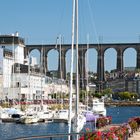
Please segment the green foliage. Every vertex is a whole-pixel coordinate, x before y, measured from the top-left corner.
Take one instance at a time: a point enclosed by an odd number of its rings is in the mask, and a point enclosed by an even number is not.
[[[111,96],[109,95],[113,94],[112,89],[108,88],[103,90],[101,91],[103,92],[97,92],[92,94],[93,97],[96,97],[101,98],[101,97],[106,95],[107,96]]]
[[[81,102],[85,101],[86,95],[86,91],[84,90],[80,90],[79,97],[80,98],[80,102]]]
[[[11,107],[9,103],[7,102],[5,102],[0,105],[4,108],[6,108]]]
[[[129,99],[130,101],[131,97],[131,96],[129,92],[119,92],[118,94],[119,96],[122,100]]]
[[[104,89],[102,93],[102,95],[109,95],[113,93],[112,89],[108,88],[106,89]]]
[[[138,68],[134,71],[138,73],[140,72],[140,69]]]
[[[98,92],[99,93],[95,93],[94,96],[94,97],[101,98],[102,94]]]
[[[30,106],[26,104],[27,105],[23,104],[21,106],[21,111],[24,111]]]
[[[133,93],[126,91],[124,92],[115,93],[117,97],[121,99],[122,100],[130,100],[130,101],[138,98],[138,94],[137,93]]]

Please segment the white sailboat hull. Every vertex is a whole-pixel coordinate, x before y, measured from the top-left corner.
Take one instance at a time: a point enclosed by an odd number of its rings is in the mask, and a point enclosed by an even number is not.
[[[73,126],[73,130],[78,133],[79,132],[82,130],[86,122],[86,117],[83,115],[79,114],[77,119],[76,116],[73,118],[73,122],[74,122]]]
[[[39,120],[40,119],[36,116],[22,116],[24,117],[20,118],[20,122],[24,124],[28,124],[37,123]]]
[[[7,112],[0,112],[0,119],[7,119],[11,118]]]
[[[60,110],[58,111],[57,111],[54,117],[54,119],[58,119],[67,120],[68,122],[69,112],[68,110]],[[74,113],[72,111],[71,114],[71,120],[74,116]]]
[[[106,116],[106,109],[104,103],[104,101],[101,101],[101,100],[97,98],[98,99],[93,99],[93,103],[92,108],[93,113],[96,114],[103,116]]]
[[[40,111],[42,112],[38,112],[37,115],[39,118],[40,119],[51,119],[53,116],[53,112],[49,111]]]

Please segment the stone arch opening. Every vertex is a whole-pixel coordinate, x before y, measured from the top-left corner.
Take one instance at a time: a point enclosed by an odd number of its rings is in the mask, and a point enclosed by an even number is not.
[[[88,84],[92,83],[92,85],[97,78],[97,58],[98,54],[96,49],[92,48],[90,48],[86,51],[85,56],[85,73],[86,83],[88,79],[88,83],[86,84]]]
[[[135,49],[133,48],[128,48],[126,49],[125,49],[123,53],[124,59],[123,58],[124,62],[124,70],[129,69],[133,69],[133,71],[136,67],[136,61],[137,53]]]
[[[38,49],[34,49],[30,51],[30,61],[31,65],[40,65],[41,64],[40,55],[41,57],[41,53]]]
[[[89,65],[85,65],[88,66],[88,71],[90,72],[97,73],[97,53],[96,49],[92,48],[90,48],[86,51],[85,56],[85,64],[89,63],[87,64]]]
[[[117,61],[117,51],[113,48],[109,48],[105,50],[104,55],[104,69],[106,73],[107,71],[110,72],[111,70],[115,70],[118,68],[116,67]]]
[[[66,57],[66,79],[68,79],[70,75],[71,67],[71,49],[67,50],[65,57],[66,55],[65,59]],[[74,60],[73,68],[73,73],[77,72],[76,71],[75,65],[75,61]],[[75,51],[74,49],[73,58],[74,59],[75,59]]]
[[[59,58],[58,60],[59,55],[58,51],[54,49],[51,49],[48,53],[47,55],[48,59],[48,71],[58,71],[58,62]]]

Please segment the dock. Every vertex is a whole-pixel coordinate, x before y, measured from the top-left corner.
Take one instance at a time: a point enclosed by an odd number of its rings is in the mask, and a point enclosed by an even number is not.
[[[135,102],[137,101],[105,101],[105,106],[107,107],[111,107],[124,106],[140,106],[140,101]]]
[[[53,122],[58,123],[68,123],[68,121],[69,120],[65,119],[53,118],[53,120],[52,118]]]
[[[138,128],[138,130],[134,132],[130,135],[129,136],[127,139],[124,140],[140,140],[140,128]],[[116,124],[112,124],[110,125],[109,125],[105,127],[98,129],[98,131],[102,131],[110,129],[112,126],[119,127],[121,125]]]
[[[140,129],[137,129],[139,130],[134,133],[132,134],[134,135],[130,135],[132,136],[127,139],[130,140],[140,140]]]
[[[134,133],[130,135],[127,140],[140,140],[140,127],[137,131],[133,132]],[[117,124],[111,124],[111,125],[104,127],[106,128],[102,128],[99,130],[103,131],[104,129],[108,129],[112,127],[113,126],[118,126],[119,128],[119,125]]]
[[[49,122],[60,123],[68,123],[68,120],[66,119],[52,118],[50,119],[40,119],[39,118],[38,123],[43,123],[41,122],[45,123],[43,122],[47,123]],[[19,122],[12,118],[7,118],[5,119],[0,119],[0,122],[3,123],[19,123]]]

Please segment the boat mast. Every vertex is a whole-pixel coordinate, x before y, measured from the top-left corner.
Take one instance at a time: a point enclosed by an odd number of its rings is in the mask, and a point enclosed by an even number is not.
[[[78,111],[79,103],[79,75],[78,60],[79,59],[78,55],[79,57],[78,52],[78,0],[76,0],[76,7],[75,5],[76,11],[76,18],[75,16],[76,22],[76,113],[75,111],[76,115],[76,126],[78,126],[78,122],[79,118],[78,120],[79,109]],[[77,128],[79,127],[76,127],[76,132],[78,132]]]
[[[31,90],[31,88],[30,90],[31,86],[30,83],[31,85],[30,80],[30,54],[28,50],[28,93],[26,95],[26,104],[25,102],[26,106],[26,110],[27,109],[27,105],[29,98],[29,97]],[[27,114],[26,113],[26,115],[27,115]]]
[[[62,50],[62,37],[60,33],[59,38],[59,52],[60,66],[60,73],[61,87],[60,95],[61,105],[61,110],[63,107],[63,99],[62,94],[63,96],[62,89],[62,64],[61,60]]]
[[[21,110],[20,98],[21,100],[21,80],[20,67],[20,62],[19,60],[18,66],[18,70],[19,74],[18,72],[19,77],[18,82],[18,101],[19,107]]]
[[[41,99],[41,110],[43,110],[43,93],[42,86],[42,82],[43,76],[42,78],[43,74],[43,56],[44,58],[43,53],[43,44],[42,42],[41,55],[41,64],[40,71],[41,85],[41,93],[40,91]]]
[[[75,23],[74,25],[75,21],[75,0],[73,0],[73,7],[72,22],[72,38],[71,53],[71,64],[70,69],[71,67],[70,72],[70,87],[69,102],[69,116],[68,120],[69,118],[68,123],[68,133],[71,133],[71,119],[72,105],[72,99],[73,85],[73,61],[74,57],[73,59],[74,45],[74,33],[75,27],[74,29]],[[70,140],[70,136],[68,136],[68,140]]]
[[[88,83],[89,85],[88,76],[88,69],[89,71],[88,66],[88,56],[89,42],[89,35],[87,35],[87,52],[86,65],[87,70],[86,75],[87,80],[86,78],[87,81],[85,82],[87,82],[86,89],[87,96],[86,94],[87,99],[86,97],[87,103],[87,111],[88,109],[88,97],[89,87]]]
[[[15,101],[14,90],[14,83],[15,85],[14,81],[15,82],[14,78],[15,80],[14,76],[14,72],[15,58],[15,51],[14,38],[14,34],[13,36],[13,40],[12,43],[13,41],[12,47],[13,59],[12,57],[13,61],[12,74],[12,78],[13,76],[12,81],[13,79],[12,84],[13,82],[12,87],[12,95],[13,101],[13,105],[15,105]],[[9,104],[9,99],[8,102]]]

